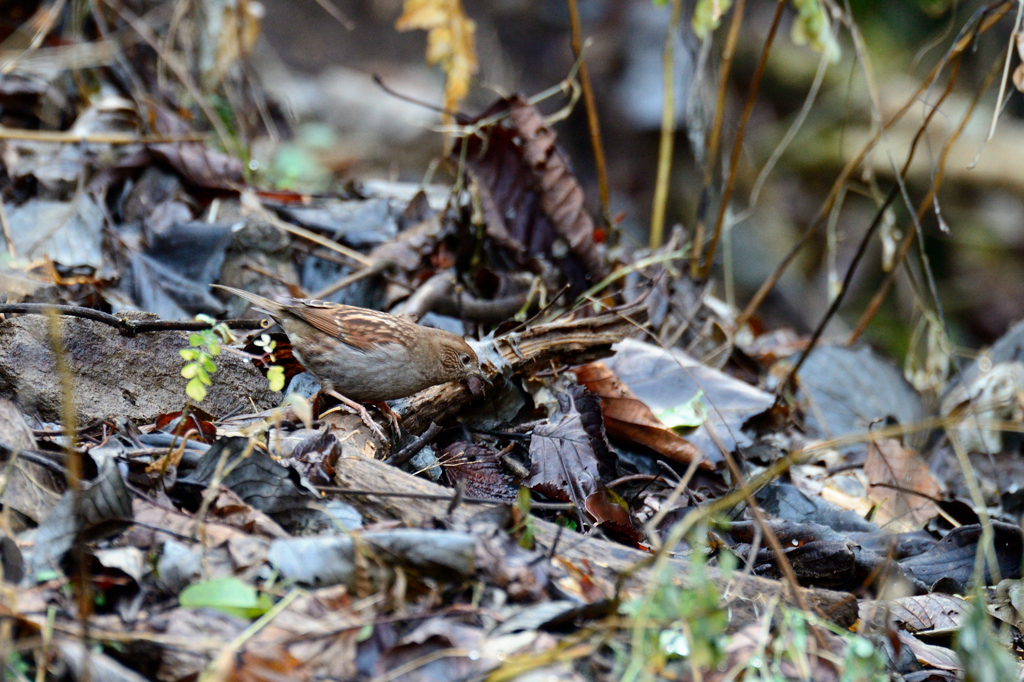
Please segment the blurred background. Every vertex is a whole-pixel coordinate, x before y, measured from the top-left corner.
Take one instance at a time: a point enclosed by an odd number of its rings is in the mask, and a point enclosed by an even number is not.
[[[718,255],[718,295],[742,307],[813,219],[840,170],[872,134],[877,116],[888,117],[911,97],[986,3],[933,0],[858,1],[840,7],[849,11],[864,41],[860,60],[841,15],[832,13],[840,56],[826,63],[820,89],[791,141],[752,203],[751,194],[759,174],[802,111],[823,54],[790,38],[797,12],[786,7],[746,132],[730,218],[737,220]],[[400,94],[440,104],[445,74],[424,63],[425,33],[395,31],[402,0],[350,1],[337,5],[351,23],[348,30],[313,0],[264,0],[263,32],[252,60],[269,92],[282,104],[295,136],[283,145],[316,150],[320,169],[294,170],[296,182],[383,177],[420,182],[442,149],[436,113],[393,97],[372,82],[375,73]],[[992,141],[986,143],[999,80],[986,90],[959,140],[951,147],[937,206],[947,229],[941,231],[934,209],[922,220],[928,254],[955,343],[969,347],[992,341],[1024,313],[1024,131],[1020,93],[1011,94]],[[640,249],[647,241],[656,173],[663,90],[663,48],[671,7],[646,0],[580,0],[579,9],[589,68],[607,157],[611,213],[620,221],[624,243]],[[841,205],[759,310],[769,328],[783,323],[808,332],[824,312],[830,285],[839,280],[926,114],[944,90],[950,67],[891,130],[844,186]],[[466,0],[463,8],[475,23],[479,70],[461,110],[475,116],[503,93],[535,94],[565,79],[574,62],[566,0],[500,1]],[[675,36],[675,88],[678,125],[666,221],[692,230],[702,195],[707,133],[713,121],[725,25],[717,29],[708,48],[692,31],[693,0],[687,0]],[[1014,19],[1012,12],[977,39],[960,64],[957,81],[929,127],[907,175],[907,191],[915,205],[930,187],[944,142],[958,124],[994,64],[1004,60]],[[748,3],[727,88],[720,162],[714,179],[720,186],[739,119],[775,8],[774,2]],[[913,223],[899,200],[886,218],[843,310],[851,326],[882,278],[882,254]],[[920,306],[905,277],[897,277],[894,289],[868,331],[868,338],[901,357]],[[597,216],[598,189],[583,102],[555,128]],[[541,107],[555,112],[566,100],[557,98]],[[722,271],[722,253],[732,256],[728,273]],[[291,148],[294,161],[307,158]]]

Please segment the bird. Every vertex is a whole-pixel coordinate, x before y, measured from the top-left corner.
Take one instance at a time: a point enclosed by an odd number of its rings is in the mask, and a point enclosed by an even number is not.
[[[450,332],[420,325],[406,317],[358,307],[311,299],[283,298],[276,301],[247,291],[214,283],[212,286],[243,298],[269,314],[281,325],[289,338],[294,356],[307,371],[320,381],[322,390],[352,408],[375,433],[385,439],[382,430],[370,417],[363,403],[374,404],[398,428],[397,416],[384,401],[407,397],[432,386],[477,377],[486,381],[476,353],[464,339]]]

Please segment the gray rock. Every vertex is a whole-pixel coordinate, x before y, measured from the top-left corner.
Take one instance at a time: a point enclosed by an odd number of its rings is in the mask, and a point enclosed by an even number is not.
[[[180,375],[184,362],[177,351],[188,347],[188,335],[183,332],[159,332],[142,334],[134,338],[123,336],[110,326],[89,320],[65,317],[60,322],[67,361],[72,375],[73,402],[79,423],[87,423],[99,418],[126,417],[139,422],[152,422],[159,414],[180,410],[186,402],[185,379]],[[62,421],[62,386],[52,350],[48,318],[40,315],[26,315],[0,322],[0,397],[12,400],[27,414],[35,414],[47,421]],[[224,415],[251,399],[258,409],[267,409],[279,403],[282,394],[270,391],[266,379],[245,358],[222,352],[215,360],[218,370],[212,377],[212,385],[200,407],[216,416]]]

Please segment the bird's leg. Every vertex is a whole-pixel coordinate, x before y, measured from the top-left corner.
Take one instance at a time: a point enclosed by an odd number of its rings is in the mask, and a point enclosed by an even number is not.
[[[386,444],[389,440],[383,429],[371,418],[365,406],[342,395],[335,391],[331,390],[326,392],[353,410],[359,415],[364,424],[370,428],[372,432],[380,438]]]
[[[396,434],[400,434],[400,428],[401,420],[399,415],[391,409],[389,405],[384,401],[378,401],[373,404],[389,422]]]

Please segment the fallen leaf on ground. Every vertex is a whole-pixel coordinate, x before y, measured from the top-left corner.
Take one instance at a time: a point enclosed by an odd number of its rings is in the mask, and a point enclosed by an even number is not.
[[[673,462],[688,464],[701,454],[696,448],[658,419],[647,405],[638,399],[603,362],[596,362],[578,368],[575,372],[578,381],[600,398],[606,428],[610,437],[647,447]],[[715,466],[709,461],[704,459],[699,466],[703,469],[713,471]]]
[[[878,504],[888,518],[876,519],[880,524],[906,531],[913,530],[937,515],[937,508],[932,500],[941,494],[941,488],[931,475],[927,466],[916,452],[903,446],[897,439],[886,439],[868,445],[864,469],[869,481],[867,495]]]

